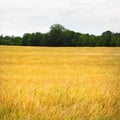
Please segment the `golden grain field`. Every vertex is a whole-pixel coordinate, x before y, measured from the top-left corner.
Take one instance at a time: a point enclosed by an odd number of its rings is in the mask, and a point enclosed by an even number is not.
[[[0,120],[120,120],[120,47],[107,48],[107,47],[70,47],[61,47],[57,48],[47,47],[40,47],[6,46],[0,46]]]

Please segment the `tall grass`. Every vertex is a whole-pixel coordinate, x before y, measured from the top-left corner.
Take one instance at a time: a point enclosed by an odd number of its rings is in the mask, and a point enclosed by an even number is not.
[[[0,46],[0,120],[120,120],[120,48],[108,48],[104,47],[100,48],[99,47],[91,48],[84,47],[78,48],[58,48],[36,47],[26,47]]]

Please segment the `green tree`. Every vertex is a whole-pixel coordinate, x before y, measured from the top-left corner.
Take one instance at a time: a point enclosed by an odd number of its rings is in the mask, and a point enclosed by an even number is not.
[[[81,34],[79,38],[79,40],[81,44],[81,46],[89,46],[90,42],[89,44],[89,34]]]
[[[110,31],[106,31],[104,32],[103,32],[101,37],[102,41],[101,41],[104,46],[111,46],[110,42],[111,43],[112,32]]]
[[[56,25],[52,25],[50,28],[49,37],[49,45],[52,46],[63,46],[64,40],[63,42],[64,37],[64,33],[66,30],[63,26],[59,24],[54,24]]]
[[[23,36],[22,45],[29,46],[31,45],[30,36],[32,35],[29,33],[25,33]]]

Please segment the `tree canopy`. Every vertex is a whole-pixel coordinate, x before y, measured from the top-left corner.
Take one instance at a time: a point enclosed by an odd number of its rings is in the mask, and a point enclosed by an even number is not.
[[[108,30],[104,32],[100,35],[99,36],[95,35],[85,34],[77,32],[72,31],[67,29],[63,26],[59,24],[55,24],[50,27],[50,31],[47,33],[42,33],[38,32],[32,33],[25,33],[22,37],[16,36],[5,36],[1,35],[0,38],[0,45],[15,45],[32,46],[57,46],[55,47],[64,46],[120,46],[120,33],[115,33]]]

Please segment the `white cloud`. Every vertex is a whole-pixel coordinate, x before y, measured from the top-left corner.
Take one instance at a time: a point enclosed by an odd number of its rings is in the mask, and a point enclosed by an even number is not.
[[[5,0],[1,2],[0,7],[0,34],[4,34],[13,35],[11,34],[17,35],[21,35],[26,32],[34,32],[38,31],[43,32],[47,32],[49,29],[50,25],[57,23],[59,23],[70,29],[81,32],[88,33],[96,34],[100,34],[104,31],[109,29],[109,30],[117,32],[120,32],[120,9],[119,4],[120,6],[120,1],[118,0]]]

